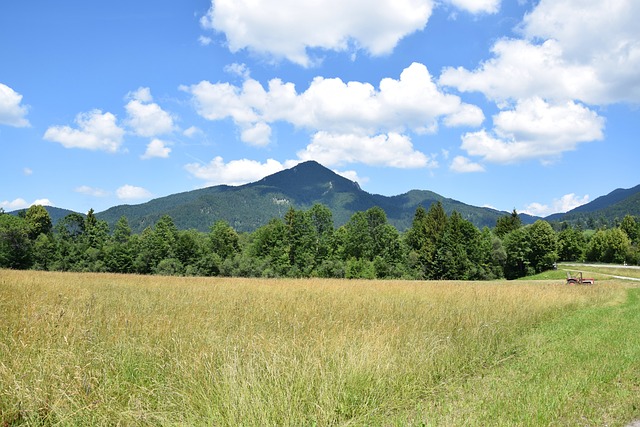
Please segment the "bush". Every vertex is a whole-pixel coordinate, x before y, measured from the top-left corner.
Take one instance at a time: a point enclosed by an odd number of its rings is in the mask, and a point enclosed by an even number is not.
[[[159,262],[157,267],[154,269],[154,273],[159,275],[174,276],[182,275],[184,273],[184,269],[182,263],[178,259],[174,258],[167,258]]]

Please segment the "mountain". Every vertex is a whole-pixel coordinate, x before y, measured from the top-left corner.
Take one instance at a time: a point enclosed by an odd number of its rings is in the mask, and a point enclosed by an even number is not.
[[[56,207],[48,206],[44,206],[45,209],[49,214],[51,221],[54,226],[60,220],[66,216],[75,212],[71,210]],[[13,211],[7,213],[18,216],[23,212],[26,212],[27,209],[21,209]]]
[[[192,228],[206,232],[214,222],[221,219],[225,220],[239,231],[252,231],[265,224],[274,217],[283,217],[290,206],[296,209],[308,209],[315,203],[321,203],[332,211],[336,227],[346,223],[355,212],[363,211],[375,206],[381,207],[386,213],[390,223],[402,231],[410,227],[416,208],[421,205],[427,209],[439,200],[448,214],[455,210],[478,227],[495,226],[496,220],[507,213],[488,208],[475,207],[442,196],[430,191],[414,190],[404,194],[390,197],[372,194],[362,190],[357,183],[346,179],[314,161],[308,161],[255,182],[239,186],[220,185],[176,194],[156,199],[137,205],[119,205],[95,215],[113,225],[122,216],[126,216],[133,231],[140,232],[147,226],[151,226],[164,214],[170,215],[179,229]],[[539,218],[522,215],[523,223],[530,223]]]
[[[604,196],[599,197],[588,203],[580,206],[565,213],[554,214],[544,218],[548,221],[555,221],[560,222],[565,221],[570,223],[586,221],[590,218],[594,219],[603,218],[609,221],[617,219],[621,219],[626,215],[640,216],[640,185],[627,189],[617,189]]]

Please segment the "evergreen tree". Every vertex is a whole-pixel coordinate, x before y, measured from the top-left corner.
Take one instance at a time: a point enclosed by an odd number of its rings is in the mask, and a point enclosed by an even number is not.
[[[151,236],[151,248],[154,259],[158,264],[162,259],[176,258],[176,244],[178,236],[178,230],[174,223],[172,218],[168,215],[163,215],[156,223]]]
[[[333,216],[331,210],[326,206],[319,204],[314,204],[311,209],[306,212],[314,232],[314,243],[313,247],[314,253],[314,264],[316,267],[321,265],[332,258],[335,252],[334,229]]]
[[[115,225],[114,230],[112,237],[113,242],[120,244],[125,244],[129,243],[132,233],[128,220],[125,216],[121,216],[118,220]]]
[[[412,226],[408,231],[406,237],[407,244],[411,252],[410,257],[418,279],[431,279],[435,278],[439,275],[438,268],[437,253],[443,240],[447,227],[447,217],[441,203],[439,201],[431,205],[429,211],[425,211],[421,206],[416,209]]]
[[[287,231],[284,222],[278,218],[273,218],[265,225],[257,229],[253,234],[253,241],[247,255],[251,258],[259,260],[266,265],[262,273],[265,277],[282,277],[287,276],[289,269],[289,255],[286,240],[286,235]],[[249,265],[252,263],[245,259],[245,263],[251,270],[255,270],[255,265]]]
[[[494,229],[495,234],[502,239],[509,233],[523,226],[519,215],[515,209],[514,209],[510,215],[506,215],[501,217],[496,221],[496,225]]]
[[[121,216],[116,223],[110,240],[104,248],[105,258],[105,263],[108,271],[119,273],[130,273],[134,271],[133,265],[134,261],[133,248],[131,243],[132,237],[132,233],[126,216]]]
[[[108,224],[104,221],[98,220],[95,215],[93,209],[90,209],[87,214],[84,220],[84,231],[83,236],[87,247],[100,250],[107,241],[109,236],[108,229]]]

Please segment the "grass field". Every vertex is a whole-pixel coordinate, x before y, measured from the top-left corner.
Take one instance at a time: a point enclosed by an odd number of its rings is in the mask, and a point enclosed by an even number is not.
[[[228,426],[377,425],[622,425],[640,416],[640,292],[621,281],[602,280],[595,286],[566,286],[562,280],[499,282],[439,282],[211,279],[141,276],[0,271],[0,426],[25,425],[202,425]]]

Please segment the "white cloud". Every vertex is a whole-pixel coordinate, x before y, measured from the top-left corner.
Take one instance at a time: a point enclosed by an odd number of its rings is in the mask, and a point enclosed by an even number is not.
[[[526,16],[523,22],[523,32],[528,39],[555,39],[562,46],[564,58],[568,61],[589,67],[597,77],[599,84],[595,89],[584,88],[588,96],[580,99],[586,102],[605,103],[624,101],[635,103],[640,102],[640,79],[638,75],[640,64],[640,3],[636,0],[599,1],[595,0],[542,0],[531,13]]]
[[[186,137],[192,138],[197,135],[202,133],[202,130],[194,126],[192,126],[183,131],[183,135],[188,136]]]
[[[484,172],[485,170],[481,164],[472,162],[467,158],[463,156],[456,156],[453,160],[450,166],[450,169],[455,172],[461,173]]]
[[[6,125],[16,127],[26,127],[30,125],[26,117],[28,111],[28,107],[22,104],[22,100],[23,96],[4,84],[0,83],[0,125]]]
[[[87,113],[81,113],[76,116],[75,122],[80,129],[75,129],[68,126],[53,126],[48,128],[44,135],[44,139],[60,143],[67,148],[77,148],[93,150],[102,150],[113,153],[117,152],[122,142],[124,130],[117,126],[115,115],[108,112],[103,114],[101,110],[93,110]]]
[[[329,0],[321,1],[278,0],[248,1],[213,0],[209,13],[201,19],[202,26],[225,34],[229,49],[234,52],[244,49],[277,58],[284,58],[303,66],[310,66],[318,59],[311,58],[308,49],[316,48],[335,51],[349,51],[355,49],[363,49],[372,55],[389,54],[402,38],[425,27],[434,7],[433,0]]]
[[[34,201],[31,205],[31,206],[35,205],[48,206],[54,206],[54,205],[50,200],[45,198],[46,199],[38,199]]]
[[[21,198],[17,198],[12,201],[4,201],[0,202],[0,207],[4,209],[4,210],[8,212],[16,210],[24,209],[34,205],[51,206],[55,205],[48,199],[38,199],[32,202],[33,203],[28,203],[25,199]]]
[[[444,118],[444,124],[449,127],[464,126],[480,126],[484,120],[484,114],[480,108],[474,105],[466,104],[462,104],[459,109],[459,110],[449,115]]]
[[[303,150],[296,153],[301,160],[315,160],[324,165],[331,166],[338,166],[350,163],[363,163],[368,165],[387,166],[399,168],[419,168],[423,167],[434,168],[438,166],[435,160],[414,149],[410,139],[406,136],[394,133],[379,135],[372,137],[353,134],[333,134],[325,132],[319,132],[314,135],[311,143]]]
[[[343,171],[335,170],[334,168],[333,172],[339,175],[352,181],[356,182],[360,185],[364,185],[365,184],[369,181],[368,178],[359,177],[356,171],[351,170]]]
[[[461,9],[473,14],[483,13],[487,13],[491,14],[496,13],[499,11],[501,0],[448,0],[451,4]]]
[[[197,111],[201,116],[209,120],[232,119],[241,131],[241,139],[249,144],[263,146],[271,140],[271,123],[283,121],[321,135],[343,136],[352,140],[355,134],[362,141],[380,138],[380,134],[402,134],[408,132],[420,134],[436,131],[440,120],[447,126],[479,126],[485,118],[479,107],[463,103],[459,97],[442,92],[433,81],[427,68],[423,64],[415,63],[402,71],[399,79],[383,78],[377,89],[369,83],[352,81],[346,83],[338,78],[327,79],[316,76],[305,92],[298,93],[293,83],[285,83],[278,79],[271,80],[266,89],[256,80],[246,79],[240,87],[226,83],[212,83],[205,81],[182,89],[190,93]],[[386,164],[394,164],[394,159],[390,158]],[[403,159],[395,163],[406,163]],[[402,137],[408,140],[408,135]]]
[[[151,137],[172,132],[174,129],[174,124],[173,117],[165,111],[157,104],[152,102],[152,97],[149,88],[140,88],[136,91],[128,95],[132,98],[126,105],[125,108],[128,114],[127,125],[132,128],[133,132],[140,136]]]
[[[479,91],[496,100],[527,98],[534,95],[553,100],[577,100],[590,104],[606,104],[618,102],[640,103],[640,79],[637,72],[640,67],[640,26],[636,25],[640,17],[640,2],[633,0],[600,1],[596,0],[541,0],[524,19],[519,29],[524,38],[520,40],[504,39],[497,41],[492,50],[493,58],[481,64],[476,70],[470,71],[463,68],[445,70],[440,79],[441,84],[455,87],[462,91]]]
[[[83,185],[75,188],[74,191],[81,194],[89,195],[95,197],[105,197],[109,195],[109,192],[99,188],[90,187],[90,186]]]
[[[31,168],[25,167],[23,170],[23,174],[26,176],[31,176],[33,174],[33,170]]]
[[[568,63],[563,57],[561,47],[556,40],[549,40],[540,45],[536,45],[524,40],[502,39],[491,48],[495,57],[483,63],[477,70],[469,71],[461,67],[445,69],[439,79],[439,84],[454,87],[463,92],[477,91],[496,101],[520,99],[537,96],[547,99],[565,100],[578,99],[589,101],[593,98],[589,93],[602,91],[602,83],[598,81],[593,69],[585,65]]]
[[[143,159],[148,159],[157,157],[160,158],[168,158],[172,148],[166,146],[167,143],[161,140],[157,139],[153,139],[147,146],[146,151],[141,157]]]
[[[263,122],[258,122],[243,129],[241,133],[241,140],[251,145],[258,146],[265,146],[270,143],[271,133],[271,127]]]
[[[152,198],[152,194],[147,190],[141,187],[133,186],[129,184],[122,186],[116,190],[116,195],[119,199],[123,200],[144,199]]]
[[[543,217],[556,213],[564,213],[589,202],[589,195],[581,196],[583,197],[577,196],[573,193],[563,195],[560,199],[554,199],[551,205],[547,205],[535,202],[530,204],[524,209],[521,212],[532,215]]]
[[[285,169],[286,166],[275,160],[269,159],[264,163],[247,159],[235,160],[225,163],[223,158],[218,156],[213,159],[210,163],[205,165],[198,163],[193,163],[185,165],[185,169],[194,176],[205,181],[207,185],[218,185],[222,184],[233,185],[239,185],[259,180],[264,177]]]
[[[136,90],[129,92],[125,98],[129,100],[134,100],[145,103],[153,102],[153,98],[151,94],[150,88],[146,87],[141,87]]]
[[[236,63],[232,63],[224,67],[224,71],[230,74],[240,77],[247,80],[250,76],[250,71],[248,67],[244,63],[240,64]]]
[[[585,107],[571,101],[561,104],[550,104],[537,97],[519,101],[514,109],[500,112],[493,117],[494,129],[491,133],[484,130],[468,133],[462,136],[462,147],[469,155],[482,157],[486,161],[497,163],[513,163],[529,159],[547,160],[556,158],[566,151],[574,150],[579,143],[603,139],[604,119]]]
[[[209,37],[200,35],[202,36],[199,36],[198,41],[202,46],[207,46],[213,43],[213,39]]]
[[[1,207],[6,211],[11,211],[25,208],[29,207],[29,204],[25,200],[21,198],[17,198],[12,201],[4,201],[0,202],[0,207]]]

